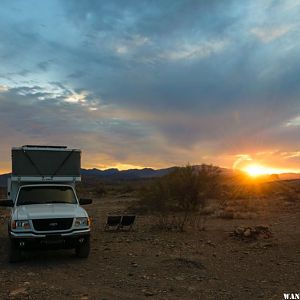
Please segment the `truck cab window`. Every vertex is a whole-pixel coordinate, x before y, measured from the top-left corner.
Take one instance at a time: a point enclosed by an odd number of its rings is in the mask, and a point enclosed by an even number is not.
[[[47,187],[43,186],[41,187],[36,186],[32,187],[24,187],[20,189],[19,195],[17,201],[17,206],[21,205],[40,204],[63,203],[78,204],[72,188],[64,186],[60,187],[56,186],[51,187],[47,186]]]

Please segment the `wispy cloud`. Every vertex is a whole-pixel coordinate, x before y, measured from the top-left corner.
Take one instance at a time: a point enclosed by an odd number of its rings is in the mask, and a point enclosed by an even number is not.
[[[171,60],[185,60],[200,59],[208,57],[211,55],[215,54],[224,50],[229,43],[229,41],[225,40],[209,40],[211,41],[206,41],[198,43],[186,43],[179,45],[173,50],[167,50],[163,55],[162,53],[162,57]]]
[[[293,118],[289,120],[286,122],[285,122],[284,126],[289,127],[294,127],[298,126],[296,127],[300,126],[300,116]]]
[[[281,26],[261,27],[256,27],[251,29],[250,32],[261,41],[265,43],[269,43],[284,36],[290,32],[293,28],[293,26],[291,25],[283,25]]]
[[[79,92],[71,92],[71,94],[65,98],[66,103],[67,102],[74,103],[86,103],[86,97],[87,97],[89,93],[86,91],[83,91]]]
[[[2,92],[6,92],[8,89],[8,87],[4,85],[0,85],[0,94]]]
[[[283,153],[283,157],[286,159],[296,158],[300,157],[300,151],[295,151],[297,152],[285,152]]]
[[[126,39],[121,39],[120,41],[116,41],[117,47],[116,45],[115,49],[118,54],[125,54],[136,51],[137,49],[150,43],[150,39],[148,37],[139,35],[134,35],[132,36],[126,37]]]

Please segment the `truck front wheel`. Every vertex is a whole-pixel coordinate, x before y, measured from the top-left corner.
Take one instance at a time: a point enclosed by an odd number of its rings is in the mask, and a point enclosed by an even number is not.
[[[87,258],[89,256],[90,250],[90,242],[89,237],[85,242],[76,246],[75,251],[77,257],[82,258]]]
[[[22,260],[22,252],[15,241],[14,240],[10,240],[9,258],[9,260],[10,263],[18,262]]]

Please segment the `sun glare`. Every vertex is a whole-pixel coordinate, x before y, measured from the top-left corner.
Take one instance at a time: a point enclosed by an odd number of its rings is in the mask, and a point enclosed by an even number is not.
[[[252,177],[256,177],[264,175],[279,174],[291,172],[293,172],[293,170],[271,168],[256,164],[251,164],[242,169],[250,176]]]
[[[267,170],[269,169],[259,165],[250,165],[246,167],[245,170],[250,176],[255,177],[263,175],[270,174],[269,170]]]

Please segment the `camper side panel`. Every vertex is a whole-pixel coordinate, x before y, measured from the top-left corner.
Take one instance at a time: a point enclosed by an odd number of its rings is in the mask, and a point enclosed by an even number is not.
[[[80,176],[80,166],[81,150],[67,150],[63,151],[51,150],[34,150],[18,148],[19,149],[12,149],[12,176],[74,176]]]

